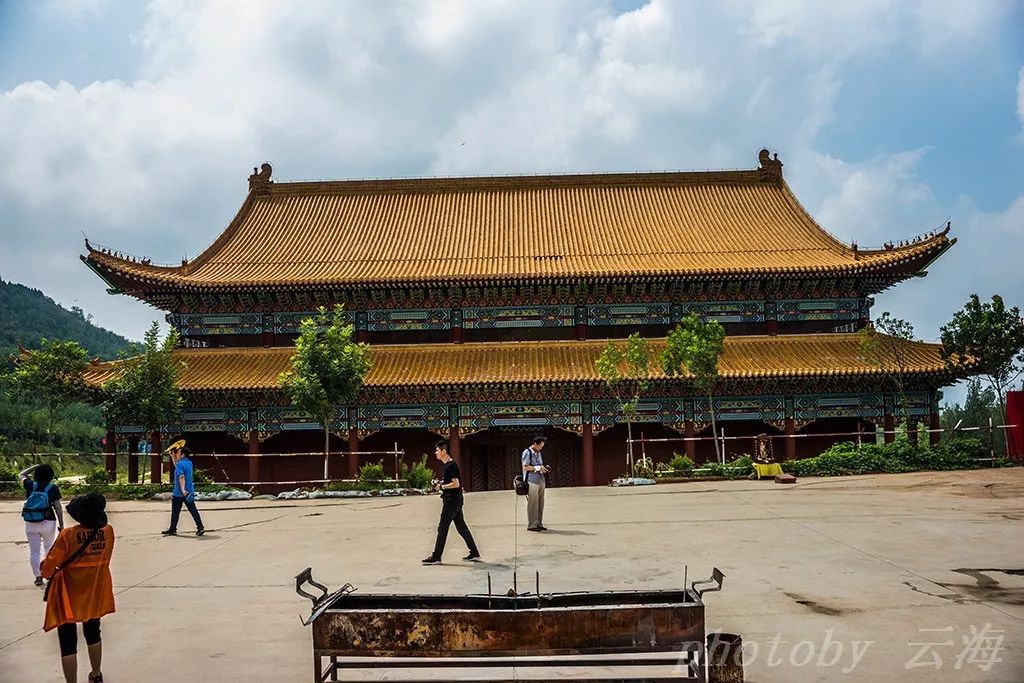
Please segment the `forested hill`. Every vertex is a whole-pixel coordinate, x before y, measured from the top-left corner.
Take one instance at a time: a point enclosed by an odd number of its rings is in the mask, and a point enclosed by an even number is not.
[[[87,350],[90,356],[105,359],[117,358],[122,350],[128,348],[133,344],[128,339],[93,324],[90,317],[79,308],[65,309],[39,291],[20,284],[10,283],[0,279],[0,360],[5,360],[9,354],[14,352],[19,341],[29,348],[38,347],[41,338],[77,341]]]

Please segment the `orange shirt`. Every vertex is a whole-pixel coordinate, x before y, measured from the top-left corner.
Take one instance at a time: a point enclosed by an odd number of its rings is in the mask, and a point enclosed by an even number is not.
[[[114,543],[114,532],[109,524],[99,529],[91,544],[73,562],[55,575],[51,581],[45,612],[44,630],[48,631],[64,623],[83,622],[115,612],[111,575],[109,569]],[[92,531],[78,524],[62,531],[41,565],[41,575],[49,578],[60,564],[80,547]]]

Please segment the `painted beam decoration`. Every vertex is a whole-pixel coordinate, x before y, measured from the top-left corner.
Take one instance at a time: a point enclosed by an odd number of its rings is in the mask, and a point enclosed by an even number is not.
[[[378,310],[368,310],[367,315],[367,331],[374,332],[437,330],[451,329],[451,317],[449,309],[429,308],[428,309]]]
[[[255,427],[262,437],[271,434],[288,431],[321,430],[322,426],[309,414],[291,407],[269,407],[257,409],[256,414]],[[329,426],[330,431],[339,432],[347,431],[349,427],[347,409],[341,408]]]
[[[553,426],[574,431],[582,427],[582,403],[573,401],[555,401],[551,402],[508,403],[475,403],[461,404],[458,408],[458,422],[460,429],[467,434],[492,427],[515,426]]]
[[[772,423],[780,423],[784,421],[786,416],[786,409],[784,397],[780,395],[766,395],[762,396],[727,396],[714,398],[715,414],[716,421],[722,422],[748,420]],[[710,405],[707,397],[695,397],[694,402],[693,420],[702,424],[711,423]]]
[[[561,305],[557,306],[484,307],[467,307],[462,309],[462,324],[465,329],[519,328],[540,327],[571,327],[575,323],[573,306]]]
[[[793,417],[798,421],[810,421],[823,418],[854,417],[877,421],[883,419],[885,411],[885,404],[882,393],[868,393],[864,394],[798,394],[793,397]]]
[[[668,325],[671,321],[671,305],[667,303],[654,303],[652,304],[624,304],[592,305],[588,307],[588,324],[594,326],[633,325]]]
[[[244,433],[249,430],[249,411],[245,408],[233,408],[229,409],[208,410],[198,409],[184,411],[178,420],[165,424],[161,431],[177,434],[191,432],[207,432]]]
[[[687,418],[688,408],[687,401],[676,399],[654,398],[643,398],[638,404],[636,422],[650,422],[668,425],[681,425]],[[600,428],[607,428],[626,421],[622,414],[617,400],[594,400],[592,404],[592,420],[595,427]]]
[[[408,405],[361,405],[357,407],[357,428],[360,433],[371,433],[384,429],[421,428],[440,433],[449,428],[450,422],[448,404],[410,404]]]
[[[933,407],[931,392],[925,391],[909,391],[899,395],[886,395],[886,401],[887,409],[899,419],[905,416],[919,418],[928,416]],[[897,401],[902,402],[901,406],[897,405]]]
[[[276,334],[298,334],[300,325],[303,320],[314,317],[318,312],[312,311],[288,312],[282,312],[274,313],[272,317],[273,332]],[[347,309],[343,311],[343,318],[350,324],[355,323],[355,314],[350,310]]]
[[[261,334],[263,330],[263,322],[262,315],[258,313],[245,313],[243,314],[171,314],[170,321],[183,337],[222,335],[254,335]]]
[[[862,299],[852,298],[836,298],[832,299],[781,299],[777,301],[777,318],[779,322],[816,321],[852,321],[860,318],[862,307],[861,303]]]
[[[711,302],[677,303],[672,305],[672,322],[678,322],[690,314],[695,313],[704,320],[716,320],[721,324],[738,323],[757,323],[765,321],[765,304],[761,301],[713,301]]]

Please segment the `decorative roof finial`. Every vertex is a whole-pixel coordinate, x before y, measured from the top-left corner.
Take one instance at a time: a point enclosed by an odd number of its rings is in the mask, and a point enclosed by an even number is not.
[[[761,149],[758,155],[760,176],[761,180],[767,182],[778,181],[782,179],[782,170],[783,164],[778,158],[778,154],[771,155],[767,149]]]
[[[259,195],[269,195],[271,190],[272,180],[271,181],[272,169],[270,163],[263,163],[258,170],[254,166],[253,173],[248,178],[250,192]]]

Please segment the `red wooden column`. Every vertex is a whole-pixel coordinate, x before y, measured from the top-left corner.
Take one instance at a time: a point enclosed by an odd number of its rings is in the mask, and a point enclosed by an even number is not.
[[[116,482],[117,466],[117,439],[116,432],[112,427],[107,429],[104,452],[105,454],[105,465],[108,481],[112,482]]]
[[[355,454],[360,448],[358,429],[355,427],[350,427],[348,434],[348,448],[350,453],[347,457],[347,477],[354,480],[358,475],[360,463],[359,456]]]
[[[591,422],[584,422],[582,426],[582,456],[583,478],[583,485],[588,486],[593,486],[595,482],[594,461],[593,432],[593,428]]]
[[[140,439],[138,436],[130,436],[129,441],[128,466],[128,479],[129,483],[139,483],[139,458],[138,454]]]
[[[684,441],[685,447],[686,455],[691,461],[696,462],[696,450],[697,442],[692,440]],[[693,439],[695,436],[695,426],[693,420],[688,419],[684,421],[684,436],[688,439]]]
[[[940,443],[942,434],[940,431],[933,431],[941,428],[940,415],[938,411],[932,411],[929,416],[929,429],[934,430],[929,432],[929,444],[934,447]]]
[[[918,421],[915,419],[908,419],[907,424],[907,434],[909,442],[914,445],[918,444]]]
[[[151,435],[150,474],[150,482],[154,484],[161,484],[162,475],[161,466],[162,450],[162,443],[161,436],[159,431],[153,431]]]
[[[894,428],[895,430],[895,423],[894,416],[887,412],[884,416],[883,426],[884,432],[884,443],[892,443],[895,439]]]
[[[792,460],[796,458],[796,438],[785,438],[785,446],[784,451],[786,460]],[[787,417],[785,420],[785,434],[789,437],[795,436],[795,420],[791,417]]]
[[[450,450],[449,454],[456,463],[463,475],[465,479],[469,480],[469,473],[463,470],[463,465],[461,456],[460,441],[461,440],[459,428],[457,424],[450,427],[448,440]]]
[[[248,451],[249,455],[248,462],[248,480],[251,482],[262,482],[260,475],[260,448],[259,435],[256,429],[249,430],[248,441]]]

